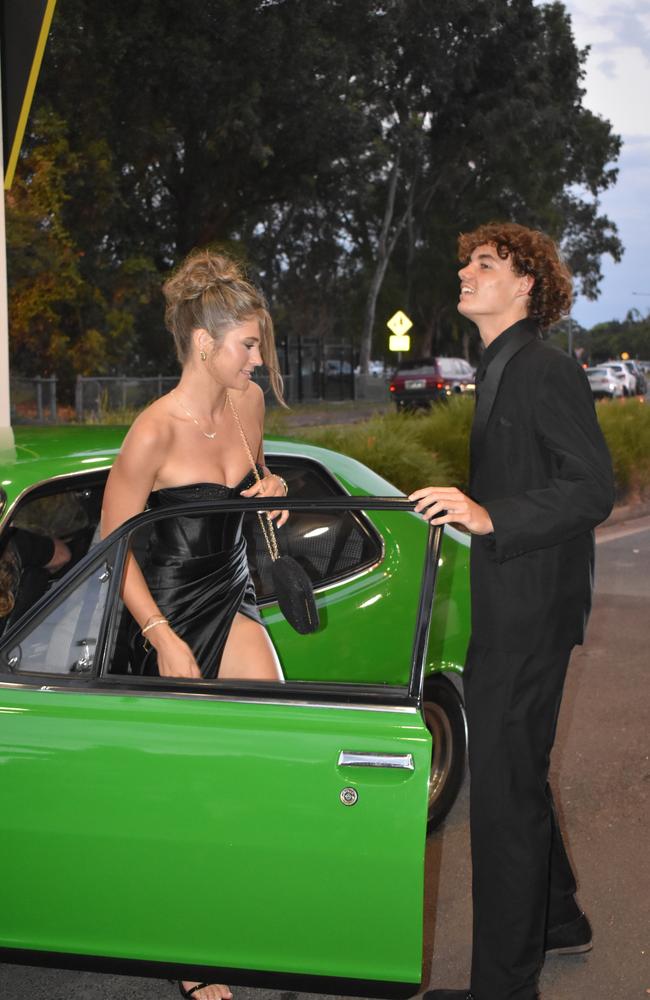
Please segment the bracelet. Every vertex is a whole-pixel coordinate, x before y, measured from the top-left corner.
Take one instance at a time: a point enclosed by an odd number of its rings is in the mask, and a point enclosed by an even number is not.
[[[165,623],[168,623],[168,619],[164,617],[160,617],[153,620],[154,621],[149,621],[141,631],[141,635],[145,636],[144,635],[150,630],[158,625]]]
[[[289,491],[288,489],[288,485],[285,479],[281,476],[277,474],[275,474],[276,478],[278,478],[282,484],[284,488],[285,494],[285,496],[287,496]]]

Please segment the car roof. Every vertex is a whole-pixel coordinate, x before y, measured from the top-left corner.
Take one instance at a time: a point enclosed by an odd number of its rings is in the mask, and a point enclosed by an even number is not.
[[[3,507],[0,503],[0,513],[9,508],[24,491],[57,477],[104,470],[111,466],[128,428],[124,426],[90,425],[65,425],[45,426],[21,425],[14,428],[14,444],[8,447],[5,442],[0,442],[0,486],[8,501]],[[294,457],[305,456],[319,462],[335,475],[351,495],[404,496],[400,490],[362,463],[348,456],[304,442],[266,436],[264,442],[265,451],[268,455]]]

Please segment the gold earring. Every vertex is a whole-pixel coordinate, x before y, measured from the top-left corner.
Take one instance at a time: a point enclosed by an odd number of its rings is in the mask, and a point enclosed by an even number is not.
[[[202,361],[205,361],[207,359],[207,355],[205,351],[201,350],[200,353],[200,357]]]

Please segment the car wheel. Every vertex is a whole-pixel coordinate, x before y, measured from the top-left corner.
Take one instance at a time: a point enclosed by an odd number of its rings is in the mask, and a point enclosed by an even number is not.
[[[437,673],[426,678],[424,682],[423,707],[424,719],[433,739],[431,767],[429,781],[428,817],[427,832],[430,833],[440,825],[453,805],[464,779],[467,748],[467,734],[465,713],[462,698],[453,683],[447,678]]]

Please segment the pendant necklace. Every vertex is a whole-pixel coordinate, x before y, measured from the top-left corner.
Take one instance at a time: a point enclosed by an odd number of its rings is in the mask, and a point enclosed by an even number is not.
[[[175,390],[171,390],[170,395],[174,396],[177,402],[198,428],[204,437],[212,441],[217,435],[217,430],[210,433],[204,431],[196,418],[188,408],[182,403]]]

